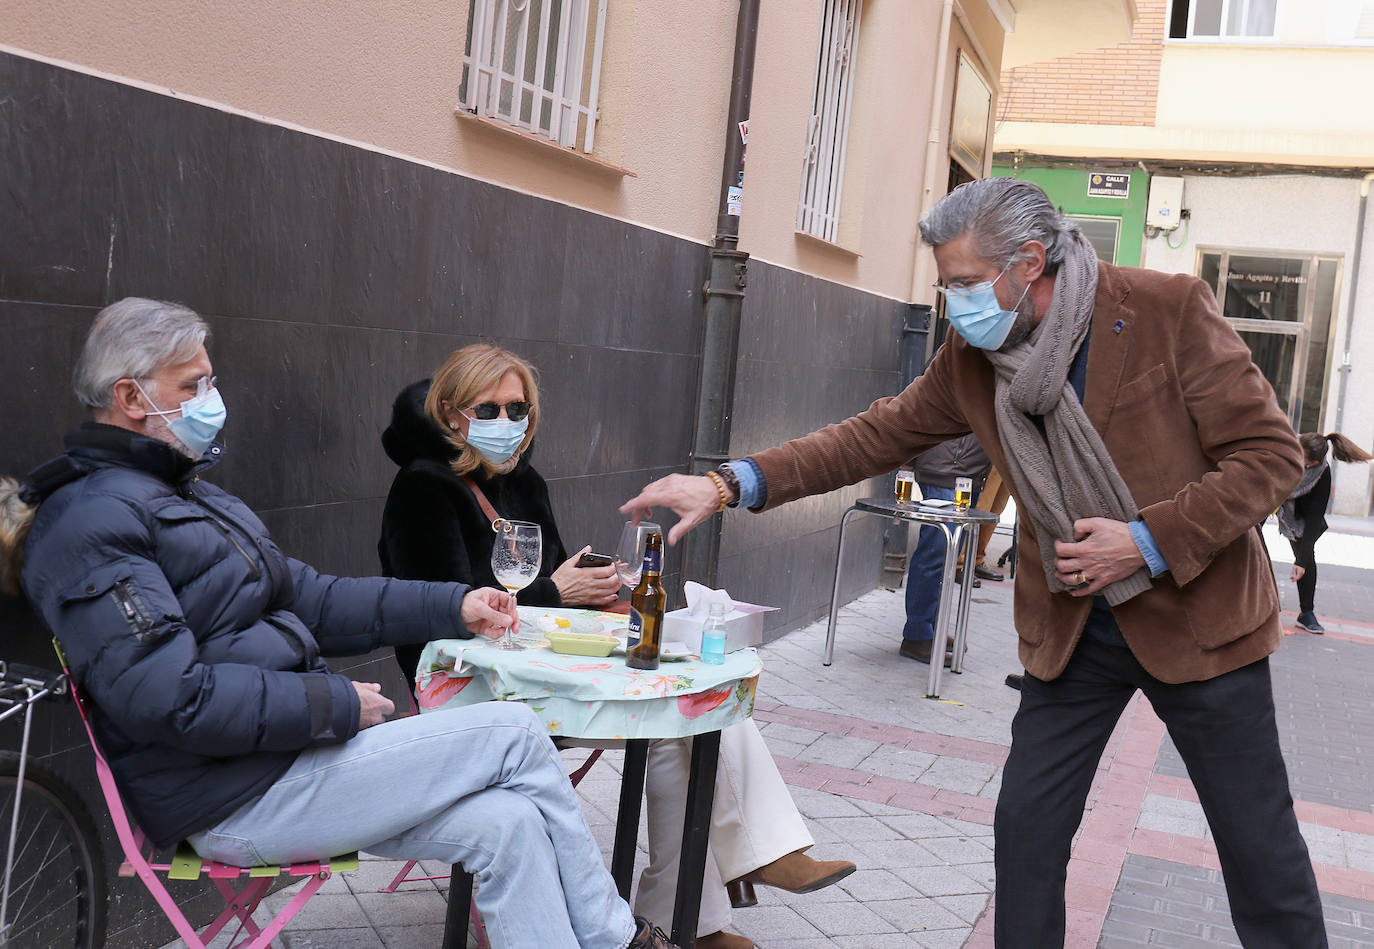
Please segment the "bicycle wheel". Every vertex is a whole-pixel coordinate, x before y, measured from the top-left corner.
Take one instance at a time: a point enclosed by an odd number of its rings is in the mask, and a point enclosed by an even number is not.
[[[9,897],[5,932],[0,932],[0,947],[7,949],[98,949],[104,944],[106,897],[105,870],[95,825],[80,798],[67,782],[31,760],[26,768],[13,863],[7,878]],[[18,781],[19,755],[0,751],[0,868],[8,851],[14,802]]]

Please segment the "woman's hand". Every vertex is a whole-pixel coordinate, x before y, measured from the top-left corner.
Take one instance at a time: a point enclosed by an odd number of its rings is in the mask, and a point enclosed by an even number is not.
[[[672,474],[648,484],[640,493],[619,508],[620,512],[632,516],[636,521],[651,515],[654,506],[668,507],[681,518],[668,532],[667,541],[673,546],[689,531],[706,520],[720,509],[720,496],[712,479],[707,477]]]
[[[1295,582],[1300,581],[1305,574],[1305,568],[1304,568],[1294,563],[1290,575],[1290,581]]]
[[[601,567],[579,567],[575,564],[582,554],[591,551],[590,545],[577,552],[554,571],[551,578],[557,587],[563,604],[569,606],[605,607],[615,602],[619,593],[621,582],[613,565]]]
[[[477,636],[484,636],[491,639],[499,639],[509,627],[513,635],[518,634],[519,620],[516,610],[516,600],[513,595],[494,588],[477,588],[470,590],[463,600],[460,609],[460,618],[470,632]]]

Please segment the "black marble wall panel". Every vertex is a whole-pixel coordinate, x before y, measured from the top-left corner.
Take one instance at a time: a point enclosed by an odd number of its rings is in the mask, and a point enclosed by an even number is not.
[[[431,372],[449,351],[476,340],[491,340],[526,355],[539,369],[545,416],[535,448],[568,547],[613,551],[623,519],[615,508],[647,481],[684,468],[690,454],[707,258],[699,244],[395,158],[5,53],[0,58],[0,365],[0,403],[8,410],[0,447],[0,474],[21,474],[61,450],[61,434],[84,416],[70,394],[70,375],[81,340],[98,308],[129,294],[178,300],[203,313],[213,329],[210,350],[229,410],[226,457],[211,477],[259,511],[283,549],[327,572],[358,576],[375,572],[380,513],[395,469],[379,445],[397,391]],[[733,435],[735,455],[757,450],[847,416],[895,389],[901,304],[753,261],[744,312]],[[838,518],[851,499],[887,488],[863,484],[758,517],[732,512],[725,517],[721,577],[739,597],[781,607],[767,622],[772,635],[823,614],[828,599]],[[42,724],[40,750],[91,793],[90,766],[67,709]],[[158,945],[162,932],[133,886],[118,886],[111,947]],[[47,637],[17,601],[5,601],[0,612],[7,658],[51,664]],[[877,530],[864,524],[855,531],[841,589],[846,599],[873,587],[878,569]],[[335,664],[358,678],[382,681],[404,708],[402,685],[386,650]],[[666,562],[670,588],[681,588],[680,550],[672,548]]]

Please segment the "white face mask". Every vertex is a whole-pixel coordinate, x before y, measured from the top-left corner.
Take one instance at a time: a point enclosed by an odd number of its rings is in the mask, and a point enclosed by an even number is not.
[[[213,380],[202,377],[198,382],[196,395],[182,402],[177,410],[160,410],[142,387],[137,380],[132,380],[139,391],[154,409],[146,414],[162,417],[179,414],[178,418],[170,420],[167,425],[172,434],[185,445],[196,458],[202,455],[210,446],[222,428],[227,416],[227,409]]]

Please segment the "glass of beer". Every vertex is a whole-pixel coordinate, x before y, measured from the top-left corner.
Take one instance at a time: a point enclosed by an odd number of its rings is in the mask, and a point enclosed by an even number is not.
[[[962,477],[955,480],[955,497],[954,502],[956,510],[961,513],[968,511],[971,505],[972,493],[972,482],[970,478]]]
[[[895,496],[899,506],[906,506],[912,501],[914,494],[914,471],[909,468],[899,468],[896,473]]]

